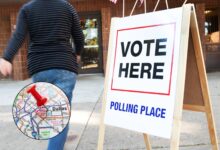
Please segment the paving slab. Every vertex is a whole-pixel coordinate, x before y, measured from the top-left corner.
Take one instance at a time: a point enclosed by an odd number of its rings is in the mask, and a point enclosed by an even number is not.
[[[31,83],[31,79],[29,79],[22,81],[18,81],[4,80],[0,80],[0,106],[4,105],[8,105],[12,106],[13,103],[16,96],[19,92],[24,86],[29,84]]]
[[[74,97],[72,103],[76,103],[93,102],[97,102],[98,99],[101,92],[102,92],[104,85],[103,86],[104,81],[104,77],[103,74],[82,74],[77,77],[77,80],[74,92],[73,91]],[[28,80],[20,81],[4,80],[0,80],[0,106],[5,105],[12,105],[14,101],[14,99],[21,89],[25,86],[32,83],[32,80],[30,79],[26,79]]]

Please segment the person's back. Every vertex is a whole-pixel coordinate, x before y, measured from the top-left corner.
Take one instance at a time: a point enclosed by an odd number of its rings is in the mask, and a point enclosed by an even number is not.
[[[73,21],[71,14],[71,8],[69,4],[64,1],[58,0],[35,0],[26,6],[27,15],[26,16],[29,30],[30,34],[31,42],[32,49],[36,46],[48,46],[56,44],[58,46],[62,46],[62,42],[66,44],[69,40],[71,35],[71,29]]]
[[[80,52],[83,46],[83,36],[82,31],[79,24],[79,20],[77,14],[73,8],[69,3],[64,0],[34,0],[24,5],[21,9],[20,14],[18,19],[23,25],[19,25],[19,21],[14,38],[15,37],[24,36],[28,30],[30,39],[28,54],[28,68],[30,75],[45,70],[52,68],[60,68],[75,72],[77,73],[76,54],[80,54]],[[20,41],[12,39],[7,48],[4,57],[7,60],[11,62],[14,55],[14,53],[7,53],[7,49],[15,51],[20,44],[23,39],[22,37],[18,40]],[[77,50],[73,50],[70,43],[70,38],[72,34],[76,49]]]

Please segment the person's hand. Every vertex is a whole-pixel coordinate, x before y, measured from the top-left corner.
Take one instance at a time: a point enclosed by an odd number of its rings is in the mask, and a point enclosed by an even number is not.
[[[11,74],[12,72],[12,64],[4,59],[0,58],[0,74],[1,72],[3,76],[7,76]]]

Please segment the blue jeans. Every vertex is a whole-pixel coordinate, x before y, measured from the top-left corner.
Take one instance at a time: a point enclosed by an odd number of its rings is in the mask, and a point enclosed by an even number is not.
[[[33,83],[34,82],[47,82],[55,85],[64,91],[69,100],[71,106],[72,94],[72,93],[74,89],[76,81],[76,77],[77,75],[73,72],[71,72],[66,70],[58,69],[50,69],[52,70],[48,70],[37,73],[32,76]],[[69,128],[69,123],[66,128],[58,135],[53,138],[49,139],[48,148],[47,150],[62,150],[64,149],[64,145],[66,141]]]

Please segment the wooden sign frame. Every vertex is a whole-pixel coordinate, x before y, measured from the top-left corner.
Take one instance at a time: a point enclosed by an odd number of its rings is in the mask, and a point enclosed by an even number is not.
[[[212,106],[209,90],[207,77],[205,65],[202,48],[200,37],[196,15],[195,9],[193,5],[192,7],[190,21],[190,25],[191,37],[189,37],[189,43],[192,42],[192,44],[189,44],[188,51],[187,65],[186,75],[186,81],[184,98],[184,102],[183,109],[188,110],[194,111],[203,112],[206,114],[209,132],[211,144],[213,150],[219,150],[218,142],[215,124]],[[189,81],[190,80],[188,79],[193,77],[187,74],[188,73],[192,71],[192,64],[194,63],[189,63],[193,60],[194,60],[197,67],[195,71],[198,71],[198,74],[193,76],[196,77],[200,81],[199,84],[194,84],[193,82]],[[197,97],[192,98],[195,93],[194,93],[193,89],[197,87],[198,88],[200,88],[200,92],[197,92],[198,95],[199,93],[202,97],[202,99],[197,99]],[[192,91],[187,93],[188,90],[190,86]],[[193,49],[190,50],[190,45],[193,45]],[[194,51],[194,56],[193,54]]]
[[[201,43],[198,26],[194,5],[192,4],[188,4],[183,6],[183,13],[182,20],[183,24],[181,30],[180,53],[178,69],[176,97],[175,105],[174,110],[173,123],[170,147],[171,150],[178,150],[179,148],[180,132],[181,128],[182,112],[183,109],[193,111],[197,111],[206,113],[207,120],[210,138],[213,150],[219,150],[217,136],[211,102],[209,92],[206,72],[203,55]],[[106,88],[108,83],[107,79],[109,79],[110,61],[108,58],[107,65],[106,76],[102,107],[100,127],[99,132],[98,145],[97,150],[103,150],[105,130],[104,120],[104,116],[106,108],[106,104],[107,92]],[[148,134],[143,133],[144,139],[146,146],[146,150],[151,150],[151,146]],[[112,52],[114,52],[109,50],[114,48],[110,43],[109,47],[108,56],[111,56]],[[114,26],[111,26],[111,31],[114,30]],[[111,33],[110,38],[111,39],[113,38]],[[114,22],[111,23],[114,24]]]

